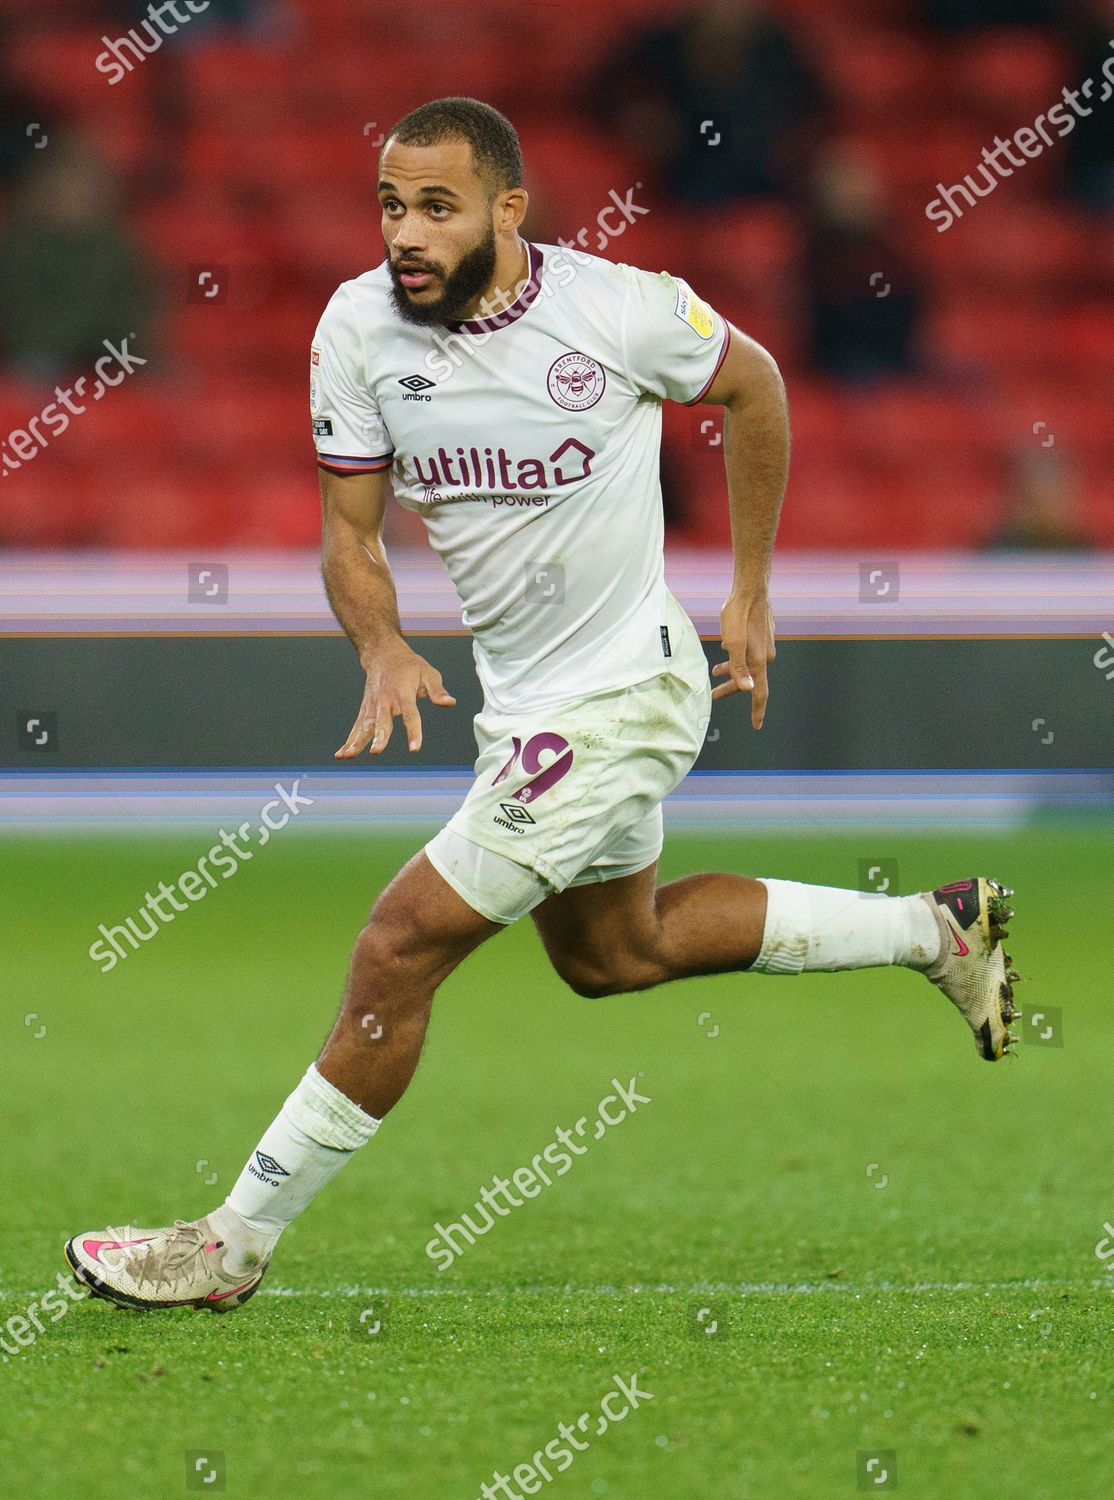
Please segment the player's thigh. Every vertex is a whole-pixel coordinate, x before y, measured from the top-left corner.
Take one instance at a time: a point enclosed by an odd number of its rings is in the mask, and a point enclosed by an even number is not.
[[[373,943],[385,946],[400,958],[422,955],[435,962],[459,960],[501,929],[500,924],[490,920],[468,904],[444,878],[421,850],[400,870],[380,895],[372,909],[365,932],[372,935]]]
[[[632,874],[593,883],[572,886],[550,896],[530,913],[551,962],[562,977],[572,977],[577,971],[602,974],[629,958],[653,954],[656,944],[656,919],[655,896],[658,874],[657,861]]]

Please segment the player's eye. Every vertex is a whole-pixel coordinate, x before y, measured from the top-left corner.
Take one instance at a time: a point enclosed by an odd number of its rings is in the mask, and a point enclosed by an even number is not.
[[[443,203],[433,203],[429,205],[429,212],[436,217],[442,217],[450,213],[449,206]]]
[[[384,211],[388,213],[392,213],[397,209],[402,207],[398,200],[393,198],[389,198],[381,200],[381,204]]]

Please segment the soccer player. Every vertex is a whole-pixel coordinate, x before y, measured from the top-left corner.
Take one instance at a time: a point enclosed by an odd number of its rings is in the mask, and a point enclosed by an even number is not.
[[[674,278],[521,237],[527,202],[518,137],[504,116],[480,101],[453,97],[424,104],[397,124],[380,153],[378,190],[387,259],[337,290],[311,345],[311,402],[324,509],[323,569],[328,596],[367,673],[362,705],[338,758],[382,753],[399,718],[411,752],[423,743],[419,704],[454,705],[438,670],[405,642],[380,529],[389,495],[420,515],[459,592],[483,691],[474,784],[457,813],[384,889],[355,945],[341,1011],[324,1047],[265,1132],[225,1203],[202,1219],[149,1230],[127,1226],[75,1235],[65,1248],[73,1272],[95,1294],[126,1306],[234,1308],[256,1292],[281,1232],[374,1134],[415,1073],[437,986],[478,946],[528,913],[559,976],[586,998],[623,994],[688,976],[740,971],[771,975],[896,964],[923,973],[961,1010],[982,1058],[998,1060],[1011,1042],[1013,974],[1001,949],[1009,891],[983,877],[951,882],[930,893],[895,898],[730,873],[703,873],[658,886],[663,801],[699,756],[713,700],[749,693],[753,729],[762,727],[775,634],[766,587],[790,444],[783,386],[774,359]],[[725,406],[724,446],[735,568],[720,624],[725,658],[709,671],[696,630],[665,586],[659,464],[662,401]]]

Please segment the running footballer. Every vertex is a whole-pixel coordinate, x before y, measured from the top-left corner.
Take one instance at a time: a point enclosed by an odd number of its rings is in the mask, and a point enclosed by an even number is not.
[[[504,116],[478,100],[451,97],[423,105],[398,123],[380,152],[378,190],[386,259],[338,289],[323,314],[311,350],[311,404],[323,503],[323,572],[330,601],[367,674],[362,704],[339,759],[383,752],[399,719],[411,752],[422,745],[421,705],[448,710],[455,704],[437,669],[404,640],[381,532],[389,497],[421,516],[459,594],[485,701],[476,722],[475,782],[457,813],[384,889],[355,945],[341,1011],[323,1048],[261,1138],[225,1203],[201,1219],[148,1230],[126,1225],[74,1235],[65,1251],[76,1277],[93,1293],[125,1306],[234,1308],[257,1290],[281,1233],[376,1131],[415,1073],[437,986],[478,946],[528,914],[558,975],[584,997],[619,995],[689,976],[736,971],[786,975],[893,964],[920,971],[961,1010],[983,1059],[999,1060],[1011,1043],[1013,973],[1001,946],[1010,892],[984,877],[952,881],[929,893],[894,898],[733,873],[700,873],[659,886],[663,801],[697,760],[714,699],[749,693],[753,729],[762,727],[775,640],[767,582],[788,463],[789,433],[784,388],[773,358],[701,300],[683,280],[522,238],[527,203],[518,137]],[[734,557],[734,580],[720,617],[724,659],[708,671],[697,631],[665,585],[659,458],[663,401],[720,404]]]

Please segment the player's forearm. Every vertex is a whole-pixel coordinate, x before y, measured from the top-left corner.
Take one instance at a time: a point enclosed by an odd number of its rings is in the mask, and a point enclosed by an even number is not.
[[[323,541],[322,568],[326,592],[335,616],[353,644],[365,669],[386,644],[402,640],[395,585],[382,546],[370,550],[349,531],[335,532],[327,528]]]
[[[734,589],[749,592],[766,591],[775,538],[788,472],[790,437],[785,389],[775,363],[768,357],[760,375],[726,402],[724,425],[724,447],[734,565]]]

